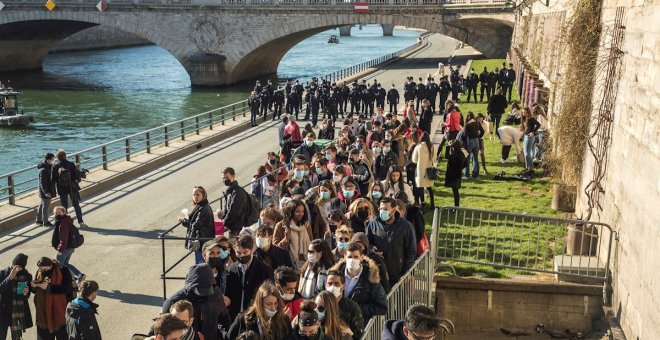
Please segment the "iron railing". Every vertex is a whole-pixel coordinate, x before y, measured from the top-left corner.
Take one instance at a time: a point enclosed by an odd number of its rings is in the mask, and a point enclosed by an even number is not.
[[[439,216],[440,222],[438,232],[432,235],[433,250],[439,263],[442,261],[457,262],[511,269],[522,274],[535,272],[554,274],[559,278],[572,278],[584,281],[603,282],[604,300],[607,301],[606,293],[609,282],[609,266],[612,244],[615,234],[609,225],[598,222],[556,218],[476,209],[453,207],[443,207]]]
[[[124,161],[130,161],[133,157],[145,153],[149,154],[156,148],[169,145],[173,141],[186,139],[189,134],[199,135],[201,131],[213,130],[215,127],[225,125],[225,122],[230,120],[235,121],[238,116],[246,117],[249,112],[248,101],[244,100],[226,106],[172,122],[73,153],[68,155],[69,159],[74,161],[78,169],[84,168],[91,171],[98,169],[108,170],[113,162]],[[33,193],[38,187],[37,171],[32,166],[6,174],[0,175],[0,183],[6,183],[6,185],[0,184],[0,206],[7,203],[13,205],[22,196]],[[422,40],[410,46],[395,52],[336,71],[317,77],[321,80],[335,81],[356,75],[371,68],[377,67],[401,56],[423,45],[427,45],[428,41]]]
[[[367,3],[371,7],[377,7],[392,6],[396,7],[405,6],[421,6],[472,7],[506,7],[513,2],[510,0],[106,0],[106,3],[111,6],[151,6],[155,5],[162,6],[225,6],[229,7],[236,6],[262,6],[267,7],[280,6],[293,7],[302,6],[325,7],[351,7],[358,3]],[[74,5],[78,7],[85,6],[93,7],[97,5],[97,0],[62,0],[57,2],[57,6],[68,5]],[[43,6],[43,1],[39,0],[4,0],[3,3],[8,4],[19,4],[23,6],[30,6],[34,5]]]

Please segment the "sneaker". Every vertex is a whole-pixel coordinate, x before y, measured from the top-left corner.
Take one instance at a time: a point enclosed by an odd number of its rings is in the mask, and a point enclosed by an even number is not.
[[[54,227],[54,225],[49,221],[47,221],[43,223],[43,226],[46,227]]]
[[[45,223],[42,221],[37,220],[36,222],[35,220],[35,224],[38,225],[42,225]]]
[[[81,229],[86,228],[88,228],[88,225],[83,222],[81,222],[80,221],[79,226]]]
[[[463,176],[463,180],[467,180],[470,179],[468,176]]]

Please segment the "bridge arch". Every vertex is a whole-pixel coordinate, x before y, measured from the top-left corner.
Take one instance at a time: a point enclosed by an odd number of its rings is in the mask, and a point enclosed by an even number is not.
[[[353,14],[322,17],[317,20],[301,20],[295,21],[274,32],[263,32],[254,39],[248,43],[249,51],[238,58],[233,66],[230,66],[227,81],[233,83],[275,73],[282,58],[291,48],[300,42],[316,34],[339,26],[363,24],[390,24],[396,26],[405,26],[442,34],[466,43],[478,50],[487,57],[498,58],[504,57],[509,49],[514,23],[506,18],[480,17],[455,17],[443,22],[431,16],[419,16],[411,14],[400,14],[394,13],[387,15],[361,15]]]

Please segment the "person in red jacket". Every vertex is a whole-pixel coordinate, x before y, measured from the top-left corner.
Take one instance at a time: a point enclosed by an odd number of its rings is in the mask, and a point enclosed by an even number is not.
[[[289,124],[285,127],[284,132],[285,136],[287,134],[291,136],[291,141],[298,142],[302,141],[302,138],[299,125],[295,122],[295,117],[290,115],[289,120]]]
[[[276,269],[274,273],[275,282],[275,286],[279,291],[282,298],[285,304],[284,311],[292,321],[300,312],[300,307],[303,302],[303,298],[297,290],[298,281],[300,276],[296,271],[289,267],[281,266]]]
[[[57,255],[56,260],[64,266],[68,267],[70,271],[80,283],[85,280],[85,275],[77,269],[74,265],[69,262],[75,250],[75,245],[71,243],[71,229],[74,227],[72,218],[67,213],[66,209],[62,206],[58,206],[54,208],[53,212],[55,216],[55,228],[53,232],[58,235],[53,235],[53,240],[55,242],[55,236],[57,236],[57,243],[53,242],[53,247],[57,250]]]
[[[443,149],[446,142],[448,141],[450,142],[456,139],[456,137],[462,129],[461,123],[462,117],[460,111],[455,107],[447,105],[452,108],[447,115],[446,121],[442,123],[441,126],[446,129],[446,133],[444,137],[441,142],[437,152],[437,157],[439,161],[442,157],[441,150]],[[445,156],[449,153],[445,152]]]

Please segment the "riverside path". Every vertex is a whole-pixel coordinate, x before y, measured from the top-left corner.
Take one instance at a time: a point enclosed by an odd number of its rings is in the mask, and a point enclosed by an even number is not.
[[[183,208],[190,208],[192,186],[203,185],[208,191],[210,200],[218,199],[225,188],[221,183],[220,170],[230,165],[235,168],[240,185],[248,183],[259,164],[265,162],[267,151],[276,151],[278,122],[268,122],[260,125],[126,182],[84,201],[82,207],[89,228],[81,230],[85,237],[85,244],[74,253],[71,262],[92,280],[96,280],[101,285],[96,302],[100,305],[98,318],[104,339],[129,339],[133,333],[145,333],[162,306],[161,257],[161,243],[157,238],[158,234],[174,225]],[[436,73],[439,58],[445,59],[454,52],[455,40],[435,34],[429,37],[429,46],[407,58],[363,78],[372,80],[376,78],[387,89],[393,82],[400,89],[406,76],[421,77]],[[0,267],[8,266],[18,252],[29,255],[28,270],[35,274],[37,259],[42,256],[55,257],[55,251],[49,246],[52,229],[30,225],[7,232],[0,239]],[[186,253],[181,241],[168,241],[167,246],[168,265]],[[184,276],[188,266],[194,263],[193,257],[188,257],[171,275]],[[465,62],[474,51],[468,48],[459,51],[454,61],[458,63]],[[170,294],[182,286],[183,281],[168,281],[168,290]],[[36,339],[36,330],[33,326],[25,335],[26,339]],[[31,298],[30,305],[33,314],[35,309]],[[184,235],[180,229],[175,235]]]

